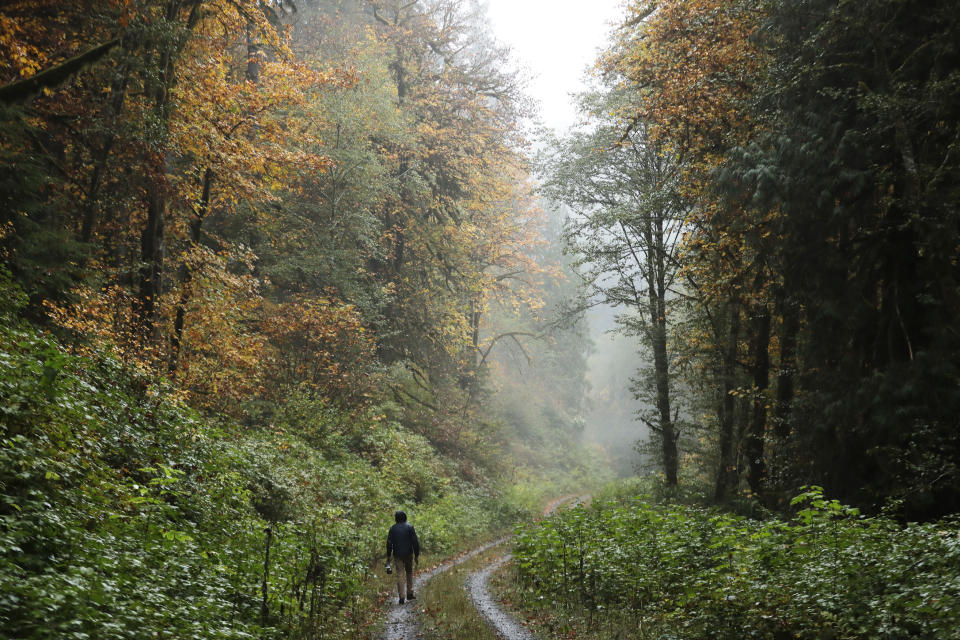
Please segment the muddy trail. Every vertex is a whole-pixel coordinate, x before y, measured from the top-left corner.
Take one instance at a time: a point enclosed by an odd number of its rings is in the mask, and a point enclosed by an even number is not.
[[[394,601],[393,607],[389,608],[383,640],[416,640],[418,627],[415,607],[409,602],[403,605],[395,603],[394,593],[390,596]],[[504,536],[472,550],[467,553],[418,574],[414,577],[414,593],[420,593],[428,581],[437,575],[469,560],[478,555],[507,541],[510,536]]]
[[[525,628],[517,622],[511,614],[501,609],[489,589],[488,583],[491,575],[511,559],[511,553],[496,560],[480,570],[470,575],[466,582],[466,587],[471,600],[476,608],[492,627],[500,638],[507,640],[534,640],[534,636]]]
[[[511,558],[511,554],[507,554],[470,575],[465,585],[471,599],[478,610],[502,638],[509,640],[532,640],[533,636],[514,620],[512,616],[500,609],[489,590],[488,584],[489,576]],[[415,607],[408,603],[404,605],[395,604],[389,609],[385,629],[382,640],[416,640],[418,636],[418,627]],[[428,570],[418,573],[414,579],[414,593],[420,593],[429,580],[436,576],[510,540],[509,535],[494,540]],[[587,500],[588,496],[567,495],[549,502],[541,517],[547,517],[562,506],[580,504]]]
[[[534,636],[529,631],[516,621],[512,615],[500,608],[491,592],[488,585],[490,576],[512,559],[512,554],[508,553],[479,570],[469,576],[465,585],[471,600],[474,605],[501,638],[505,640],[534,640]],[[544,513],[544,517],[548,516],[562,506],[575,506],[586,502],[590,496],[567,496],[552,503]]]

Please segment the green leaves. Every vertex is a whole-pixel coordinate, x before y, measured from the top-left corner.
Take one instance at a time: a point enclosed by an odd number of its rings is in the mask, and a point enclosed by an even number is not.
[[[836,499],[826,500],[823,495],[823,488],[815,485],[801,487],[803,492],[791,499],[790,505],[794,506],[808,504],[807,508],[799,510],[797,515],[804,524],[808,525],[818,520],[846,517],[857,517],[860,513],[859,509],[843,505]]]
[[[649,504],[640,497],[599,503],[590,508],[564,512],[524,530],[516,538],[515,565],[522,592],[529,590],[531,598],[557,602],[576,611],[607,609],[599,627],[642,619],[654,638],[683,628],[685,637],[722,638],[752,636],[824,637],[862,639],[907,635],[929,639],[954,637],[960,621],[958,596],[953,588],[960,529],[954,521],[902,528],[883,518],[860,518],[857,511],[825,497],[820,487],[810,486],[792,502],[802,508],[793,523],[775,519],[762,522],[696,508]]]
[[[386,525],[397,506],[405,507],[418,528],[425,553],[434,558],[461,548],[466,542],[513,523],[525,513],[518,505],[504,505],[496,492],[473,488],[456,477],[456,468],[437,454],[425,437],[410,433],[386,415],[394,410],[378,407],[347,414],[313,393],[293,397],[268,430],[240,430],[233,425],[205,420],[179,402],[164,382],[131,371],[115,360],[64,355],[60,345],[28,328],[0,325],[0,405],[9,408],[0,418],[0,620],[25,638],[119,637],[148,640],[163,634],[195,638],[349,637],[372,614],[376,589],[370,585],[370,560],[381,553]],[[265,528],[272,528],[266,618],[261,613]]]

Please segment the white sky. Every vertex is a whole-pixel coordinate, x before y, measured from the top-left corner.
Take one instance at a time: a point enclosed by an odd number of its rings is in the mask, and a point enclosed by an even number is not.
[[[510,46],[516,60],[533,75],[527,92],[540,102],[542,123],[561,132],[574,124],[577,113],[569,95],[585,88],[583,81],[585,70],[595,61],[598,51],[604,47],[612,26],[621,15],[623,0],[487,0],[489,18],[495,35],[502,43]]]

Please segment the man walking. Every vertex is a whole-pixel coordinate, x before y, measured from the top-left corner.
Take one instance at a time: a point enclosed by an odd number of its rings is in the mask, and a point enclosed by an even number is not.
[[[413,581],[413,564],[419,561],[420,550],[417,535],[413,526],[407,522],[407,516],[401,509],[395,513],[395,524],[390,528],[387,538],[387,563],[392,555],[394,559],[399,600],[399,604],[403,604],[407,600],[414,600]]]

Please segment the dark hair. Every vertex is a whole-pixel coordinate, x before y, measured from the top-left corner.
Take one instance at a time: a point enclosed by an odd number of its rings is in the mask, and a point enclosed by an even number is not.
[[[397,523],[401,523],[406,521],[407,517],[404,511],[400,510],[398,510],[395,514],[395,519]]]

